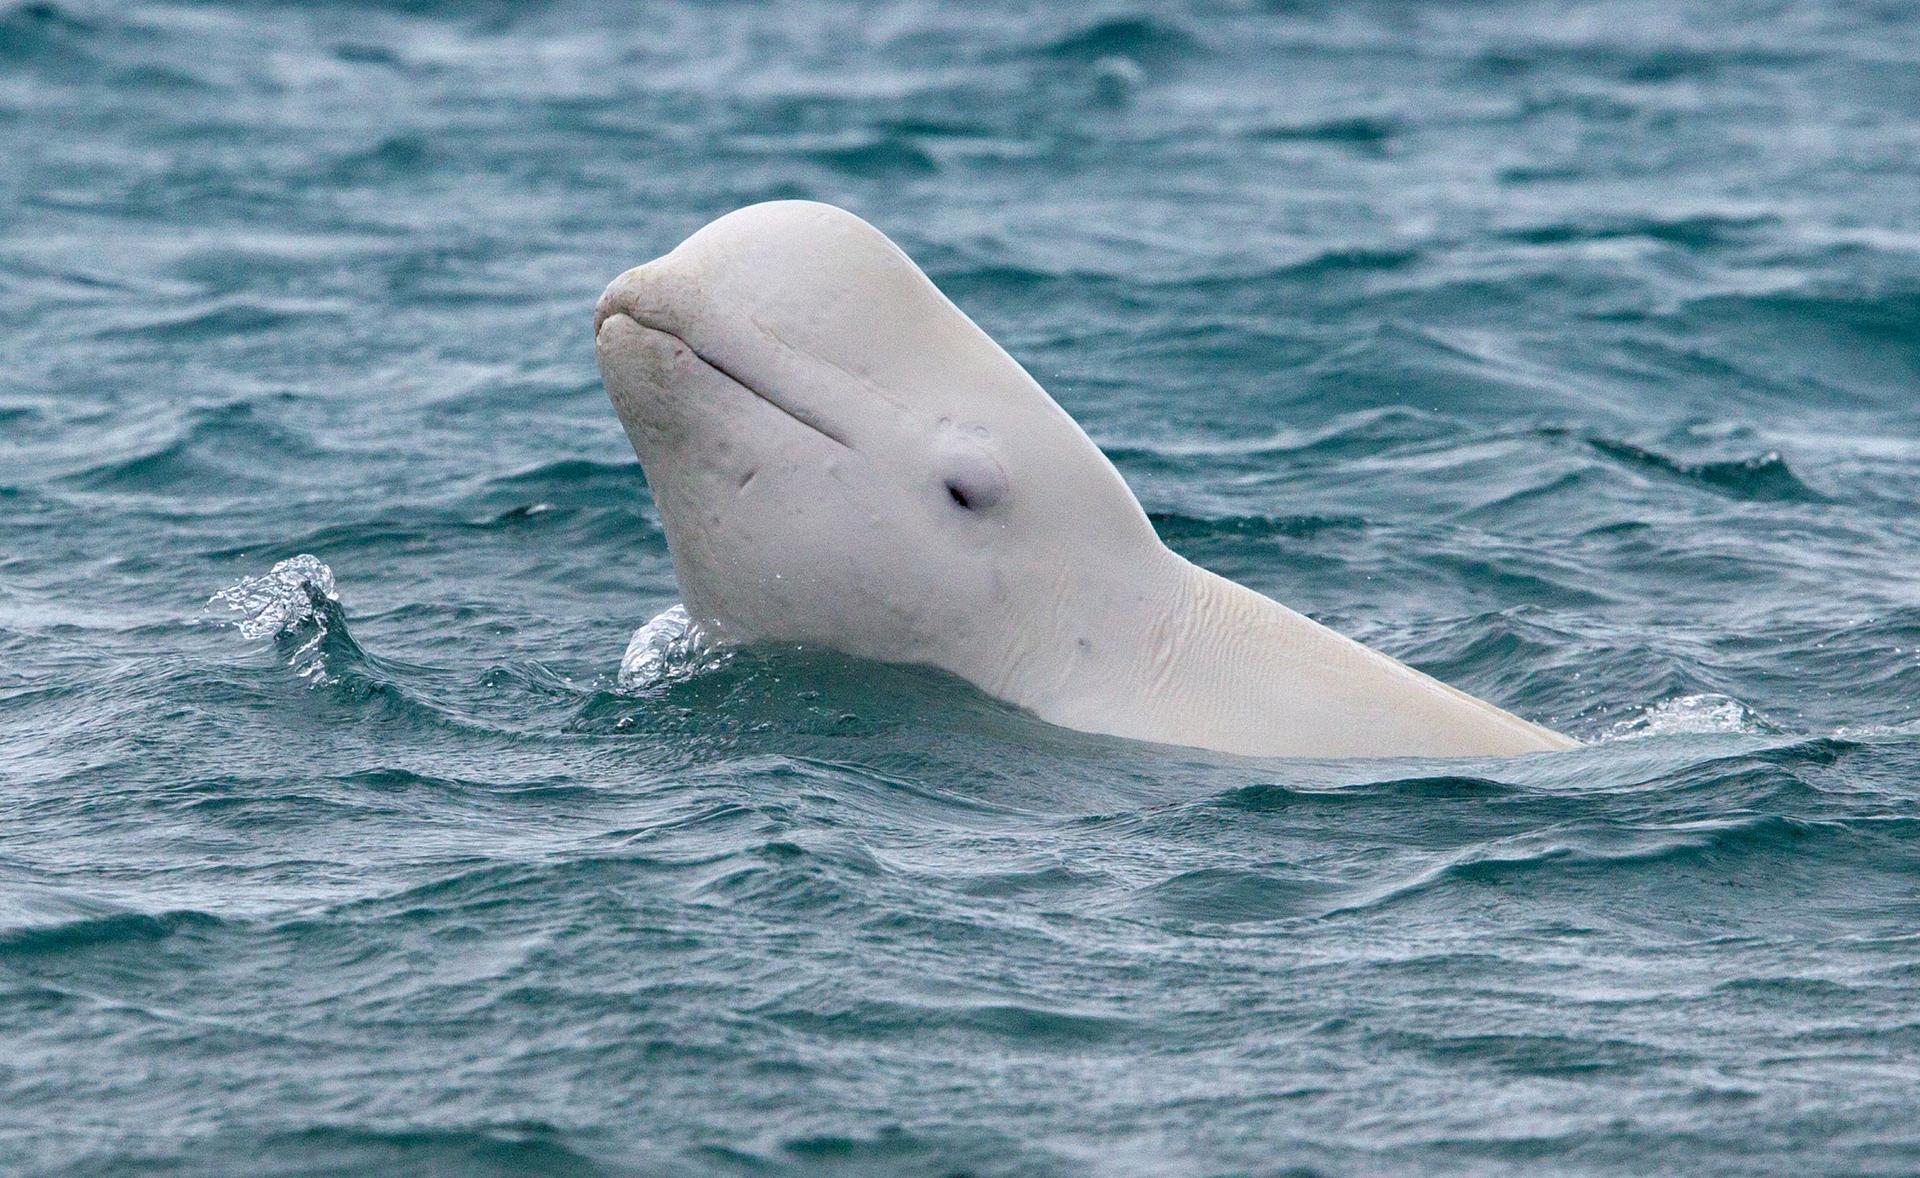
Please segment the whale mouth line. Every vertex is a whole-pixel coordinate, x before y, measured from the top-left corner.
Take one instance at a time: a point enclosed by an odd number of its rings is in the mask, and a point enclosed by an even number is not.
[[[781,402],[701,351],[678,333],[656,325],[647,323],[626,311],[618,311],[602,316],[596,324],[596,340],[605,323],[615,318],[625,318],[641,327],[667,336],[679,343],[698,361],[759,400],[767,404],[801,426],[844,448],[852,450],[852,445],[842,436],[811,417]]]

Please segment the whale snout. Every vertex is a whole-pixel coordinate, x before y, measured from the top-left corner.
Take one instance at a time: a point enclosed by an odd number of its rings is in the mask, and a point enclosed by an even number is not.
[[[607,388],[624,420],[629,416],[656,426],[702,414],[724,422],[739,410],[725,406],[729,388],[744,393],[778,411],[783,418],[843,448],[853,448],[846,425],[828,420],[839,415],[835,399],[795,371],[793,350],[770,335],[736,300],[712,307],[714,285],[684,249],[625,272],[608,285],[595,304],[595,343]],[[742,331],[742,321],[755,326]]]
[[[672,294],[661,264],[665,259],[656,260],[628,270],[617,277],[605,288],[595,304],[593,323],[596,339],[608,318],[623,314],[646,326],[660,326],[670,317]]]
[[[593,314],[595,346],[605,385],[624,424],[661,437],[682,430],[692,418],[690,411],[700,398],[691,395],[693,390],[705,387],[702,375],[692,367],[695,354],[682,335],[688,310],[676,304],[675,282],[662,265],[664,258],[628,270],[609,283],[596,301]]]
[[[608,319],[624,314],[640,325],[685,339],[715,325],[698,266],[677,252],[629,269],[611,281],[596,301],[593,322],[596,340]]]
[[[618,297],[617,288],[619,280],[617,279],[601,293],[596,303],[593,314],[593,328],[596,338],[607,319],[618,312]]]

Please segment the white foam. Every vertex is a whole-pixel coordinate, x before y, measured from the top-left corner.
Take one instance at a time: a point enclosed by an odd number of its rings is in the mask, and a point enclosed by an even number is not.
[[[1762,734],[1775,730],[1761,716],[1739,700],[1718,693],[1693,693],[1659,701],[1638,715],[1616,723],[1604,736],[1605,740],[1632,739],[1653,736],[1685,734]]]
[[[687,676],[714,664],[720,655],[703,630],[695,623],[684,605],[676,604],[657,615],[634,632],[623,656],[616,683],[621,691],[636,691]]]
[[[276,563],[265,575],[246,578],[213,594],[206,606],[209,611],[220,605],[240,617],[215,619],[234,626],[247,640],[271,640],[295,635],[304,628],[311,627],[311,634],[287,659],[301,677],[324,683],[327,671],[318,650],[329,629],[322,602],[339,602],[331,568],[311,554],[301,554]]]

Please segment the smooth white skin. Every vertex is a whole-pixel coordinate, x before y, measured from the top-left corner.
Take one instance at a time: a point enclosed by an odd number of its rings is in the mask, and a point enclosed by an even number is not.
[[[597,351],[605,384],[652,488],[686,604],[694,619],[722,640],[811,644],[881,661],[935,665],[1061,726],[1133,738],[1261,756],[1496,756],[1571,747],[1577,743],[1462,693],[1188,562],[1165,547],[1115,468],[1068,415],[881,232],[832,205],[793,201],[752,205],[712,222],[667,255],[616,278],[595,309]]]

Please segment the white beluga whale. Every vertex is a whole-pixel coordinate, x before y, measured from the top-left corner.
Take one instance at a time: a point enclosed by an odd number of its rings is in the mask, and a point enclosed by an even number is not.
[[[1060,406],[883,234],[851,213],[820,203],[785,201],[748,206],[710,223],[667,255],[620,275],[595,308],[597,355],[607,389],[652,489],[688,614],[713,640],[807,644],[874,660],[936,666],[1055,724],[1098,733],[1249,755],[1334,757],[1508,755],[1573,747],[1577,742],[1459,691],[1182,558],[1164,545],[1118,471]]]

